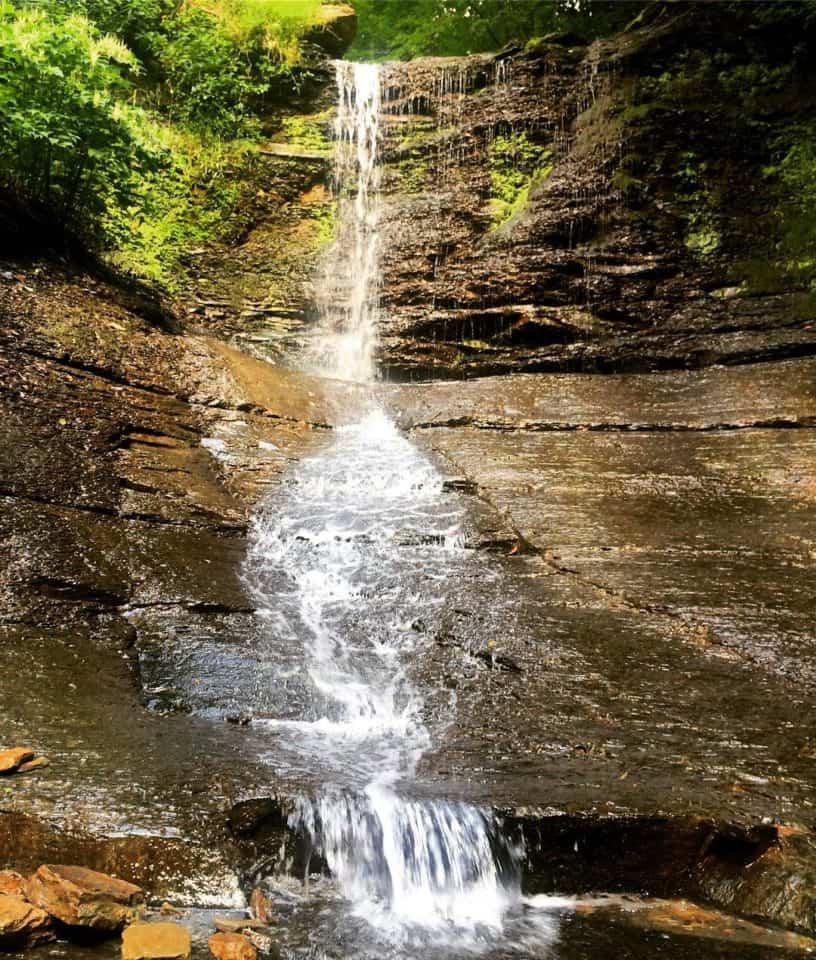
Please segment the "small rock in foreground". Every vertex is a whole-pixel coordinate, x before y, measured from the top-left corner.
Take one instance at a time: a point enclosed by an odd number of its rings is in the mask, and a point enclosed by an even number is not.
[[[0,948],[7,949],[21,948],[33,946],[56,939],[52,919],[44,911],[16,896],[5,894],[0,897]]]
[[[212,935],[208,941],[210,951],[217,960],[257,960],[257,950],[246,937],[238,933],[229,933],[219,932]]]
[[[273,939],[267,927],[264,930],[248,929],[245,934],[246,939],[260,952],[264,954],[271,954],[273,950]]]
[[[8,774],[16,772],[21,765],[26,762],[34,759],[35,755],[34,751],[28,748],[18,747],[6,750],[0,752],[0,774]]]
[[[50,766],[50,762],[48,758],[44,756],[40,756],[25,762],[20,765],[17,770],[18,773],[25,773]]]
[[[29,879],[26,889],[28,898],[32,903],[67,925],[84,927],[100,931],[117,932],[136,917],[136,909],[143,901],[143,892],[138,886],[83,867],[56,865],[43,865]]]
[[[152,923],[136,922],[124,929],[122,940],[122,960],[189,960],[191,949],[191,934],[187,929],[175,923],[163,921]]]
[[[253,918],[263,923],[275,922],[273,911],[273,905],[271,900],[260,887],[255,887],[252,891],[250,898],[250,911]]]
[[[213,922],[217,931],[227,933],[237,933],[249,929],[263,929],[267,925],[258,919],[223,917],[216,917]]]

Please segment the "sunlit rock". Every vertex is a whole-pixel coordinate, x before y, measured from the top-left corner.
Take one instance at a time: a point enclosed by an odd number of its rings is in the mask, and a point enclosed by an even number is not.
[[[139,922],[131,925],[124,930],[122,940],[122,960],[188,960],[191,950],[191,933],[180,925],[169,922],[144,923]]]
[[[143,891],[135,885],[99,872],[75,866],[42,865],[29,880],[26,889],[30,901],[67,925],[86,927],[97,930],[113,932],[119,930],[134,919],[137,907],[143,902]]]

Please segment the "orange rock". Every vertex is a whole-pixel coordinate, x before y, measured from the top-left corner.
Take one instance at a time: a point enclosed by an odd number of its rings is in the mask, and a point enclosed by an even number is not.
[[[28,748],[17,747],[0,752],[0,774],[7,774],[16,772],[20,765],[34,758],[35,752]]]
[[[217,931],[227,933],[236,933],[251,929],[261,929],[265,928],[266,924],[259,920],[252,918],[240,917],[242,918],[228,917],[217,917],[212,921]]]
[[[250,911],[253,918],[264,923],[268,923],[273,922],[273,905],[271,900],[260,887],[255,887],[252,891],[250,898]]]
[[[227,933],[219,932],[212,935],[208,941],[209,950],[217,960],[257,960],[257,950],[244,935],[236,933]]]
[[[130,925],[124,931],[122,939],[122,960],[189,960],[191,948],[191,935],[187,929],[177,924],[165,921],[152,923],[137,922]]]
[[[136,907],[143,902],[143,891],[134,885],[98,872],[75,866],[43,865],[28,880],[26,890],[29,901],[66,924],[104,931],[117,931],[135,918]]]
[[[7,948],[27,947],[56,939],[52,919],[44,911],[16,896],[4,895],[0,898],[0,947]]]
[[[26,900],[25,883],[25,878],[20,874],[11,870],[0,871],[0,895],[10,895]]]
[[[48,758],[44,756],[40,756],[21,764],[18,768],[17,773],[26,773],[31,771],[49,766],[50,762]]]

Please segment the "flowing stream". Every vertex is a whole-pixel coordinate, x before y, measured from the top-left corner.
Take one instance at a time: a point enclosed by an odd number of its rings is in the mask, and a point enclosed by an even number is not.
[[[256,517],[245,576],[274,633],[293,654],[286,676],[298,711],[265,722],[283,732],[305,759],[318,765],[326,785],[317,796],[300,798],[289,820],[292,831],[304,835],[328,868],[348,923],[363,923],[374,938],[373,955],[399,955],[406,944],[443,947],[445,957],[489,948],[501,939],[506,918],[521,908],[519,850],[505,838],[492,812],[462,803],[407,799],[420,757],[442,732],[426,725],[422,693],[412,679],[412,666],[426,654],[429,641],[423,625],[475,583],[482,592],[492,575],[488,564],[464,546],[464,513],[455,495],[444,491],[442,478],[371,399],[356,422],[338,429],[333,443],[324,452],[298,465],[283,503],[279,497]],[[330,376],[366,383],[374,378],[373,349],[376,335],[379,247],[378,140],[380,80],[377,66],[339,63],[336,186],[340,196],[340,233],[321,280],[319,348],[312,348],[306,362]],[[342,923],[333,912],[329,939],[337,943]],[[537,943],[551,935],[549,921],[537,926]],[[286,572],[286,589],[273,588],[282,569]],[[308,943],[320,925],[310,913]],[[358,933],[355,956],[363,955]]]

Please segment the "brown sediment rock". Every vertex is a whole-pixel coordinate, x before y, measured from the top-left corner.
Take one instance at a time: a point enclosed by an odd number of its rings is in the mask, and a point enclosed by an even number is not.
[[[15,948],[32,946],[55,939],[54,926],[52,919],[45,911],[21,898],[13,895],[1,895],[0,900],[0,948]]]
[[[239,933],[218,932],[209,937],[208,943],[209,949],[216,960],[257,960],[257,950],[247,938]]]
[[[0,873],[0,895],[9,895],[18,897],[22,899],[26,899],[26,881],[22,874],[12,870],[2,870]]]
[[[122,960],[188,960],[191,950],[191,934],[186,928],[174,923],[163,921],[164,922],[145,923],[141,922],[133,923],[124,930],[122,938]]]
[[[592,44],[543,41],[496,54],[442,60],[429,58],[384,66],[382,257],[380,361],[394,378],[465,377],[526,371],[604,372],[686,368],[815,354],[816,338],[806,288],[800,277],[772,288],[758,277],[757,262],[774,261],[773,238],[778,236],[773,188],[762,176],[770,142],[747,132],[758,116],[782,136],[811,111],[812,83],[799,62],[776,92],[746,84],[727,98],[740,104],[726,121],[720,111],[726,95],[710,96],[715,82],[729,83],[749,63],[773,71],[780,62],[772,33],[735,49],[726,38],[745,28],[745,20],[717,4],[660,4],[661,15],[643,19],[623,34]],[[502,176],[501,156],[519,138],[542,154],[528,169],[529,191],[500,223],[495,216],[495,178]],[[729,63],[717,81],[698,78],[661,100],[657,75],[670,76],[690,51]],[[709,216],[711,251],[695,249],[694,216]],[[695,143],[691,190],[679,186],[688,144]],[[716,203],[704,200],[711,187],[717,190]]]
[[[17,747],[0,752],[0,774],[7,774],[17,772],[21,765],[33,759],[36,753],[29,748]]]
[[[816,948],[816,940],[790,931],[775,929],[687,901],[675,901],[650,901],[623,909],[631,923],[641,928],[659,931],[668,934],[683,934],[703,939],[716,940],[780,950],[792,950],[812,953]]]
[[[96,930],[113,932],[119,930],[134,919],[137,908],[144,900],[142,889],[133,884],[83,867],[58,865],[42,865],[29,880],[26,889],[29,901],[67,925],[87,927]]]
[[[50,765],[50,761],[46,756],[41,756],[25,762],[20,765],[17,771],[19,773],[25,773],[32,772],[38,769],[42,769]]]

